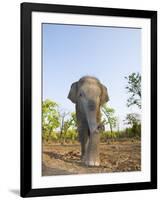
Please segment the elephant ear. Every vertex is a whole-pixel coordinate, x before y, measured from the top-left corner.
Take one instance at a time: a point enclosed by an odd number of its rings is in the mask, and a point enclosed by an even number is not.
[[[77,99],[77,88],[78,82],[74,82],[71,86],[68,96],[68,100],[69,99],[74,103],[76,103]]]
[[[109,99],[107,88],[102,84],[101,83],[101,88],[102,92],[101,97],[101,101],[100,99],[101,105],[102,105],[110,100]]]

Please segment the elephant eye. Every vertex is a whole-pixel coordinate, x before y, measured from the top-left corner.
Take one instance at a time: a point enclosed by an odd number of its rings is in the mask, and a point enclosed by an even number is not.
[[[85,97],[84,92],[80,92],[79,95],[79,97],[84,97],[84,95]]]

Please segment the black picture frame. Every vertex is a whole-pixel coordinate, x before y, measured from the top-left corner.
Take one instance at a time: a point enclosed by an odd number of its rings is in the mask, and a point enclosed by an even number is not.
[[[141,190],[146,189],[157,189],[157,11],[134,10],[126,9],[105,8],[93,7],[58,5],[47,4],[29,3],[22,3],[21,6],[21,142],[21,186],[20,193],[22,197],[31,197],[38,196],[57,195],[76,194],[89,193],[110,192],[117,191]],[[149,182],[130,183],[114,184],[103,185],[81,186],[68,187],[48,188],[42,188],[32,189],[32,171],[31,167],[32,146],[32,134],[31,130],[32,124],[31,120],[32,118],[32,97],[32,44],[31,27],[32,13],[33,11],[42,12],[71,13],[78,14],[96,15],[105,16],[119,16],[124,17],[143,18],[147,18],[151,20],[151,161],[150,165],[151,169],[151,181]]]

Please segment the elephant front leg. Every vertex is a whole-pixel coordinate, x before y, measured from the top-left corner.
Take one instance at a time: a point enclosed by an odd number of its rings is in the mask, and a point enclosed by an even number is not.
[[[81,130],[79,134],[80,134],[80,138],[81,148],[81,160],[84,161],[85,161],[87,152],[87,149],[89,141],[88,130]]]
[[[100,134],[97,132],[93,132],[95,133],[91,133],[89,139],[89,141],[87,149],[87,153],[85,163],[88,166],[99,166],[100,164],[100,160],[99,156],[100,150],[99,151]]]

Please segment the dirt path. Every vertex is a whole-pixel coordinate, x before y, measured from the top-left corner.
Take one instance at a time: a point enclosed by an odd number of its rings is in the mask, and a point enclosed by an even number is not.
[[[69,145],[51,144],[43,144],[43,159],[42,174],[43,176],[58,175],[73,174],[96,173],[114,172],[133,171],[139,171],[141,164],[141,150],[140,141],[136,141],[130,140],[132,141],[124,141],[110,142],[109,144],[105,143],[101,144],[100,149],[100,155],[101,165],[98,167],[87,167],[81,162],[80,157],[80,145],[78,144]]]

